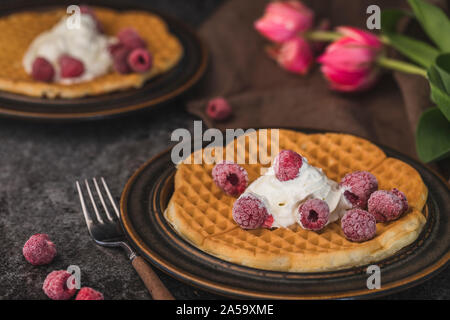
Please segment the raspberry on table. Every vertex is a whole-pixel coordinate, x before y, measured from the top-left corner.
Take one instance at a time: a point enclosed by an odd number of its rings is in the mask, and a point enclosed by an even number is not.
[[[43,287],[44,292],[50,299],[55,300],[67,300],[71,298],[76,292],[76,288],[69,289],[67,286],[67,281],[71,275],[65,270],[57,270],[48,274],[44,282]]]
[[[84,287],[80,289],[75,299],[76,300],[104,300],[104,298],[103,294],[89,287]]]
[[[301,155],[291,150],[281,150],[279,154],[275,158],[273,168],[274,166],[275,175],[279,181],[286,181],[290,180],[295,179],[298,175],[303,163],[303,159]]]
[[[241,228],[246,229],[256,229],[262,227],[269,215],[267,208],[263,199],[255,194],[251,193],[244,193],[236,200],[233,206],[232,215],[234,220]]]
[[[232,109],[230,105],[227,101],[227,100],[222,97],[217,97],[210,100],[209,101],[206,108],[206,114],[212,119],[218,121],[222,121],[228,119],[232,113]]]
[[[375,236],[376,232],[376,220],[374,215],[364,210],[357,208],[355,208],[347,211],[341,220],[341,226],[344,233],[345,237],[349,240],[357,242],[361,242],[366,241],[371,239]]]
[[[82,61],[69,55],[62,55],[59,59],[60,70],[60,74],[62,78],[72,78],[81,76],[84,72],[84,65]]]
[[[377,222],[386,222],[394,220],[401,216],[408,208],[406,197],[403,199],[404,194],[399,191],[400,190],[394,189],[397,191],[391,192],[393,191],[380,190],[373,193],[370,197],[368,201],[368,211],[375,216]]]
[[[33,265],[42,265],[49,264],[53,260],[57,253],[54,243],[50,241],[48,234],[35,234],[30,237],[25,244],[23,248],[23,254],[26,260]]]
[[[133,71],[141,73],[147,71],[151,68],[153,63],[153,59],[150,53],[147,49],[141,48],[136,48],[131,51],[128,56],[127,59],[128,64]]]
[[[242,167],[232,162],[228,161],[223,161],[222,163],[216,164],[212,170],[212,175],[213,179],[217,186],[223,190],[227,195],[235,196],[239,195],[244,192],[248,185],[248,175],[246,170]]]
[[[31,75],[34,80],[46,82],[50,82],[53,80],[55,72],[53,67],[51,63],[46,59],[42,57],[38,57],[33,61]]]
[[[344,176],[340,183],[340,187],[344,189],[344,196],[351,204],[354,208],[367,209],[367,202],[371,194],[378,189],[378,182],[375,176],[369,172],[365,171],[355,171]]]
[[[324,201],[319,199],[309,199],[299,206],[298,210],[299,216],[299,221],[302,228],[309,230],[317,231],[323,229],[328,222],[330,212],[328,204]]]
[[[121,43],[130,50],[136,49],[137,48],[146,48],[146,44],[145,42],[140,36],[137,31],[132,28],[124,28],[119,31],[117,35],[118,38]]]

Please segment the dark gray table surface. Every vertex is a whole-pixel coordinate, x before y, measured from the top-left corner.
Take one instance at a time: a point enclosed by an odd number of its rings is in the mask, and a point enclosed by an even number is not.
[[[130,175],[146,160],[169,146],[171,132],[178,128],[192,129],[194,118],[183,110],[184,100],[177,100],[165,107],[164,111],[141,114],[107,121],[67,124],[43,124],[0,119],[0,299],[47,299],[41,288],[47,273],[57,269],[65,269],[69,265],[79,265],[82,272],[82,284],[102,291],[107,299],[150,299],[149,294],[122,251],[97,247],[89,237],[81,212],[74,184],[75,180],[104,175],[117,198]],[[216,0],[166,1],[153,1],[156,8],[177,17],[194,26],[198,26],[221,2]],[[23,243],[34,233],[48,233],[57,246],[58,254],[51,265],[35,267],[26,262],[22,254]],[[442,273],[418,286],[386,297],[388,299],[450,299],[450,276],[448,267]],[[220,297],[184,284],[158,271],[160,277],[177,299],[216,299]]]

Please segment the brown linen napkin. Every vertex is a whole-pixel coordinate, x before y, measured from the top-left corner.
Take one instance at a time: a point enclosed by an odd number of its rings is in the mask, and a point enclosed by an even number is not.
[[[355,94],[344,94],[330,91],[317,65],[307,76],[294,75],[283,70],[264,53],[264,46],[268,43],[253,29],[253,22],[262,15],[265,6],[268,1],[258,0],[249,1],[229,0],[200,28],[200,33],[209,45],[211,52],[211,65],[197,93],[197,99],[188,104],[188,111],[202,118],[209,127],[226,128],[289,126],[321,129],[352,133],[391,147],[415,157],[414,132],[418,118],[423,110],[430,106],[428,87],[427,81],[416,76],[398,74],[394,77],[388,73],[383,76],[375,87],[366,92]],[[393,0],[374,1],[322,0],[320,1],[304,1],[317,15],[316,21],[325,17],[331,20],[332,26],[352,25],[364,28],[367,18],[366,7],[374,3],[382,8],[404,7],[407,1]],[[224,122],[211,122],[205,114],[206,100],[216,96],[223,96],[228,99],[233,108],[233,117]]]

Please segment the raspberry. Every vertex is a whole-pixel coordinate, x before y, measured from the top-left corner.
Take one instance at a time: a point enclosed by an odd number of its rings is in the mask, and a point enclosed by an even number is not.
[[[319,199],[310,199],[301,204],[298,210],[299,214],[299,218],[300,224],[304,229],[317,231],[323,228],[327,224],[329,217],[330,212],[328,204],[324,201]]]
[[[50,299],[55,300],[67,300],[71,298],[76,292],[76,288],[70,289],[67,286],[67,279],[72,275],[64,270],[58,270],[54,271],[47,275],[43,285],[43,289],[45,293]]]
[[[368,200],[371,194],[378,189],[378,183],[376,177],[370,173],[366,171],[355,171],[344,176],[339,185],[344,189],[344,195],[347,200],[351,203],[353,207],[364,209],[366,209]]]
[[[33,61],[31,75],[36,81],[50,82],[53,80],[54,74],[54,69],[50,62],[44,58],[40,57],[38,57]]]
[[[60,70],[60,74],[62,78],[72,78],[77,77],[83,74],[84,72],[84,66],[83,62],[71,56],[67,55],[62,55],[59,59]]]
[[[143,48],[136,48],[131,51],[128,56],[127,59],[128,64],[133,71],[141,73],[147,71],[151,68],[153,63],[153,59],[149,51]]]
[[[104,298],[103,294],[89,287],[85,287],[81,288],[76,297],[75,300],[104,300]]]
[[[25,244],[23,248],[23,254],[26,260],[33,265],[44,265],[50,263],[56,255],[56,248],[53,242],[50,241],[47,234],[35,234],[30,237]]]
[[[361,242],[366,241],[371,239],[375,236],[376,230],[376,221],[375,216],[368,212],[359,208],[355,208],[347,211],[341,220],[341,226],[344,233],[345,237],[349,240],[357,242]]]
[[[274,166],[275,175],[279,181],[286,181],[290,180],[295,179],[298,175],[303,163],[303,158],[297,153],[291,150],[283,150],[275,157],[273,168]]]
[[[112,43],[108,45],[108,50],[111,55],[114,56],[114,55],[119,49],[124,48],[124,45],[122,43],[118,42],[114,43]]]
[[[273,216],[272,215],[268,215],[263,223],[262,227],[264,228],[268,228],[268,229],[272,228],[274,220]]]
[[[269,215],[264,200],[258,196],[252,193],[245,193],[238,198],[233,205],[232,214],[234,220],[241,228],[246,229],[254,229],[262,227]]]
[[[248,184],[248,175],[246,170],[242,167],[232,162],[228,161],[225,161],[215,165],[212,171],[212,175],[213,179],[217,186],[223,190],[227,194],[233,196],[239,195],[244,192]]]
[[[206,109],[207,116],[214,120],[219,121],[225,120],[230,117],[232,111],[231,107],[227,101],[222,97],[216,97],[216,98],[209,100]]]
[[[120,30],[117,36],[120,42],[124,45],[129,49],[132,50],[138,48],[143,48],[147,47],[145,42],[134,29],[130,28],[125,28],[121,30]]]
[[[93,19],[96,25],[97,30],[101,33],[104,33],[104,28],[103,26],[96,15],[94,11],[91,7],[85,5],[81,5],[83,6],[80,6],[80,10],[81,14],[85,14],[90,15]]]
[[[118,48],[115,48],[113,52],[109,51],[112,53],[113,58],[113,62],[114,68],[118,73],[122,74],[126,74],[131,72],[131,68],[128,64],[127,59],[130,52],[131,51],[127,48],[123,46],[122,46]]]
[[[399,197],[402,202],[402,207],[403,205],[402,211],[404,212],[408,211],[409,207],[407,199],[404,193],[399,190],[395,188],[394,188],[390,191],[394,194]]]
[[[385,222],[393,220],[397,218],[407,210],[408,206],[406,201],[406,208],[402,197],[403,193],[399,194],[397,188],[395,192],[390,191],[380,190],[373,193],[370,197],[368,201],[368,211],[375,216],[377,222]]]

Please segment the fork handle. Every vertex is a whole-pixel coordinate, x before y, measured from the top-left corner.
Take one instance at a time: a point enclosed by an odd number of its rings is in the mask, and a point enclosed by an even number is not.
[[[175,300],[171,294],[161,281],[157,275],[144,259],[140,256],[136,256],[132,261],[132,264],[152,296],[153,300]]]

